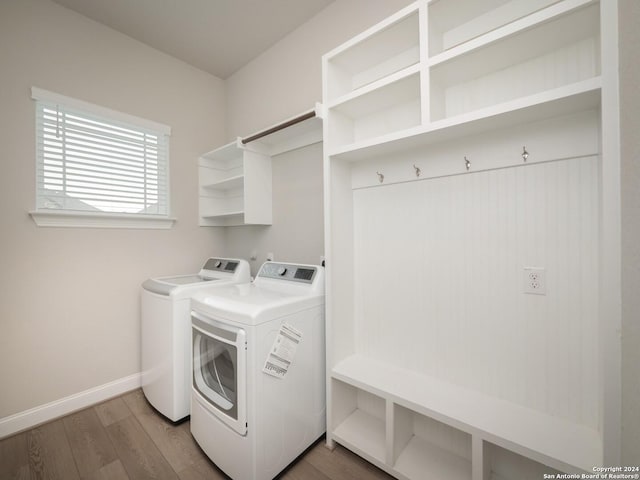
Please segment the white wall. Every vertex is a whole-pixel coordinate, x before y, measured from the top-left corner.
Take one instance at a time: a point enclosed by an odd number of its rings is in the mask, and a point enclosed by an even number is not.
[[[252,250],[256,250],[258,257],[256,261],[250,261],[251,269],[254,275],[266,258],[267,253],[273,253],[276,261],[284,261],[313,264],[318,264],[323,253],[323,240],[322,142],[282,154],[274,157],[272,174],[273,178],[273,225],[268,227],[260,226],[233,227],[228,229],[226,240],[228,256],[250,259]]]
[[[139,285],[148,276],[196,271],[205,257],[223,251],[224,235],[218,230],[197,227],[197,180],[196,157],[225,140],[224,82],[46,0],[3,0],[0,4],[0,151],[2,169],[0,182],[0,414],[1,418],[140,372]],[[34,132],[35,126],[34,105],[30,97],[30,86],[35,86],[172,126],[170,161],[172,213],[179,220],[172,230],[143,230],[38,228],[26,213],[34,207],[35,157]]]
[[[313,107],[315,102],[322,102],[321,79],[321,56],[347,40],[409,4],[413,0],[335,0],[329,6],[251,62],[227,79],[227,131],[230,139],[239,136],[244,136]]]
[[[412,0],[336,0],[325,9],[226,80],[227,96],[227,126],[228,140],[256,132],[309,109],[322,100],[321,74],[321,59],[322,55],[410,3]],[[274,159],[273,169],[273,187],[279,198],[274,198],[274,224],[269,227],[234,227],[227,230],[227,240],[230,254],[246,257],[255,249],[259,259],[251,264],[254,275],[268,252],[274,252],[276,260],[297,262],[318,263],[323,252],[322,201],[322,152],[319,147],[308,149],[302,149]]]
[[[640,409],[638,408],[640,396],[640,348],[640,299],[638,295],[640,291],[640,118],[637,114],[640,110],[640,63],[638,57],[640,50],[640,33],[637,27],[640,20],[640,1],[624,0],[620,4],[619,16],[620,46],[621,143],[622,241],[622,352],[622,465],[640,465]]]

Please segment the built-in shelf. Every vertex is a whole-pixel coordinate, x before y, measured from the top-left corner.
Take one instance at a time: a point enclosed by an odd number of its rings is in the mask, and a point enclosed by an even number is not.
[[[617,246],[603,233],[605,225],[617,225],[616,207],[617,143],[617,62],[616,2],[595,0],[419,0],[323,56],[325,211],[325,245],[327,260],[327,443],[339,442],[400,479],[435,478],[485,480],[504,478],[539,478],[541,473],[592,471],[593,466],[619,462],[617,443],[619,392],[606,389],[617,377],[607,375],[615,328],[606,322],[615,313],[612,302],[599,304],[614,288],[617,258],[604,245]],[[516,286],[520,271],[525,263],[547,265],[557,283],[548,296],[525,296]],[[485,286],[495,284],[494,270],[502,272],[499,296]],[[557,243],[535,237],[540,231],[557,232]],[[570,345],[566,359],[548,351]],[[385,263],[379,252],[395,252]],[[591,271],[580,279],[575,270]],[[547,209],[557,201],[557,212]]]
[[[385,430],[384,421],[373,416],[359,409],[355,409],[334,431],[335,436],[340,441],[357,449],[380,462],[385,462]]]
[[[330,375],[336,379],[424,415],[471,434],[478,434],[483,438],[560,469],[578,468],[588,471],[602,459],[602,443],[598,431],[497,398],[492,397],[427,376],[358,355],[353,355],[337,364]]]
[[[583,7],[594,4],[594,0],[575,0],[567,2],[560,2],[552,7],[543,9],[524,17],[519,18],[511,23],[504,24],[498,28],[484,32],[475,37],[470,37],[468,41],[457,45],[438,54],[429,57],[427,64],[432,67],[445,63],[492,44],[508,40],[510,36],[520,34],[530,29],[538,27],[551,20],[558,19],[567,14]],[[583,31],[586,25],[593,30],[593,23],[583,24],[581,19],[575,17],[567,19],[572,23],[566,26],[571,30]],[[559,0],[536,0],[538,4],[553,4]],[[534,33],[535,39],[541,38],[540,32]],[[524,39],[531,38],[526,36],[518,40],[520,43]],[[534,4],[533,0],[526,0],[527,3]],[[569,31],[569,35],[574,35],[576,31]],[[515,48],[514,54],[521,55]],[[456,5],[456,10],[461,11],[460,7]],[[442,5],[447,2],[438,2]],[[519,3],[524,4],[525,0]]]
[[[199,158],[199,205],[201,226],[226,226],[248,224],[270,224],[272,216],[271,207],[271,159],[268,155],[248,149],[238,140],[203,155]]]
[[[323,142],[323,114],[321,104],[316,104],[314,108],[284,120],[274,125],[246,136],[242,139],[241,143],[256,151],[266,154],[273,158],[284,153],[318,143]]]
[[[242,211],[228,211],[226,212],[215,213],[209,214],[204,214],[203,217],[206,218],[219,218],[228,217],[241,216],[245,213]]]
[[[438,446],[419,436],[413,435],[402,451],[395,465],[395,470],[405,477],[412,479],[439,480],[443,479],[452,480],[471,480],[472,469],[470,460],[466,459]]]
[[[419,15],[416,6],[412,5],[399,12],[379,25],[374,33],[356,37],[335,51],[329,60],[326,67],[326,73],[332,78],[326,85],[328,89],[325,96],[325,104],[362,87],[403,69],[411,65],[418,64],[420,60]]]
[[[328,114],[326,147],[332,157],[366,158],[380,144],[386,155],[397,141],[404,147],[405,142],[431,143],[519,122],[527,122],[553,115],[563,115],[581,108],[590,109],[599,101],[600,78],[599,27],[599,2],[592,0],[566,0],[562,2],[538,2],[541,9],[534,8],[531,14],[481,35],[427,60],[425,66],[414,62],[381,76],[357,88],[343,89],[340,95],[329,95],[326,104]],[[340,80],[332,67],[338,57],[342,62],[367,48],[368,42],[357,37],[357,41],[325,56],[325,81],[327,91]],[[395,25],[402,24],[405,32],[407,18],[418,17],[419,1],[372,30],[369,35],[376,40],[382,34],[386,38],[393,34]],[[529,8],[518,2],[512,2],[514,11]],[[430,9],[447,2],[442,1],[430,3]]]
[[[597,77],[566,86],[495,105],[450,118],[373,138],[334,147],[327,147],[332,158],[350,161],[359,161],[374,157],[388,155],[396,151],[409,149],[477,134],[487,131],[588,110],[599,107],[601,100],[601,78]]]
[[[516,33],[482,44],[482,48],[471,49],[446,61],[430,66],[430,120],[435,121],[533,95],[594,78],[600,76],[599,41],[599,6],[590,2],[578,2],[582,8],[572,8],[568,13],[564,3],[549,8],[562,14],[554,15],[539,13],[545,20],[522,30],[511,29]]]
[[[408,128],[420,125],[421,119],[420,88],[420,74],[413,68],[409,75],[394,76],[393,80],[375,89],[371,89],[360,95],[352,97],[328,110],[328,115],[331,119],[330,124],[333,126],[328,133],[331,143],[336,146],[358,142],[370,138],[376,138],[390,131],[403,131]]]
[[[225,227],[230,226],[239,226],[246,225],[244,218],[244,211],[229,211],[227,212],[222,212],[210,215],[202,215],[202,221],[208,226],[221,226]]]
[[[213,190],[229,190],[243,187],[244,181],[244,174],[240,174],[216,182],[205,184],[204,183],[203,188]]]
[[[348,105],[354,102],[357,98],[366,96],[367,95],[378,90],[382,90],[388,86],[396,84],[406,78],[413,77],[420,72],[420,64],[414,64],[379,80],[366,85],[340,97],[327,105],[327,109],[340,109],[340,105]],[[372,97],[366,97],[370,101]],[[362,101],[362,103],[369,103],[366,101]]]

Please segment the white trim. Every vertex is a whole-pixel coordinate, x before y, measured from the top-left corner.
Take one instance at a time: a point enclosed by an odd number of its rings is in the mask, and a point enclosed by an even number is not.
[[[65,397],[61,399],[14,414],[0,419],[0,439],[25,430],[57,418],[96,404],[140,387],[141,383],[141,373],[136,373],[129,376]]]
[[[618,25],[618,1],[605,1],[600,3],[602,76],[603,77],[601,134],[602,152],[600,213],[601,217],[600,236],[600,303],[599,307],[600,337],[600,372],[601,382],[600,399],[602,411],[602,433],[604,449],[603,465],[620,465],[622,453],[621,435],[622,431],[622,348],[621,337],[622,323],[621,270],[621,169],[619,72]]]
[[[55,93],[36,87],[31,87],[32,99],[56,103],[97,115],[156,131],[165,135],[171,135],[171,127],[163,124],[101,106]]]
[[[37,211],[30,211],[29,214],[37,225],[41,227],[108,228],[156,229],[168,229],[172,228],[177,219],[174,218],[150,215],[139,215],[89,212],[62,210],[39,210]]]

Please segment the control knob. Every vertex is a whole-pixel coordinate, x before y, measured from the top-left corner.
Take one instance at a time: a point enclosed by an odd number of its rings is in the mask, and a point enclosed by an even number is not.
[[[222,261],[218,260],[217,260],[215,264],[215,268],[220,268],[222,264]]]
[[[287,270],[287,268],[282,266],[278,268],[277,273],[278,275],[283,276],[286,274]]]

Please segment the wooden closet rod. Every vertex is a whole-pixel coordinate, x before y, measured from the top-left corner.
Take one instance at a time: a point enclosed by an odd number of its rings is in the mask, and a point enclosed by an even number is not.
[[[242,143],[243,145],[261,138],[306,120],[312,118],[316,116],[315,110],[306,113],[301,115],[297,117],[291,119],[285,122],[258,133],[246,138],[242,139]]]

